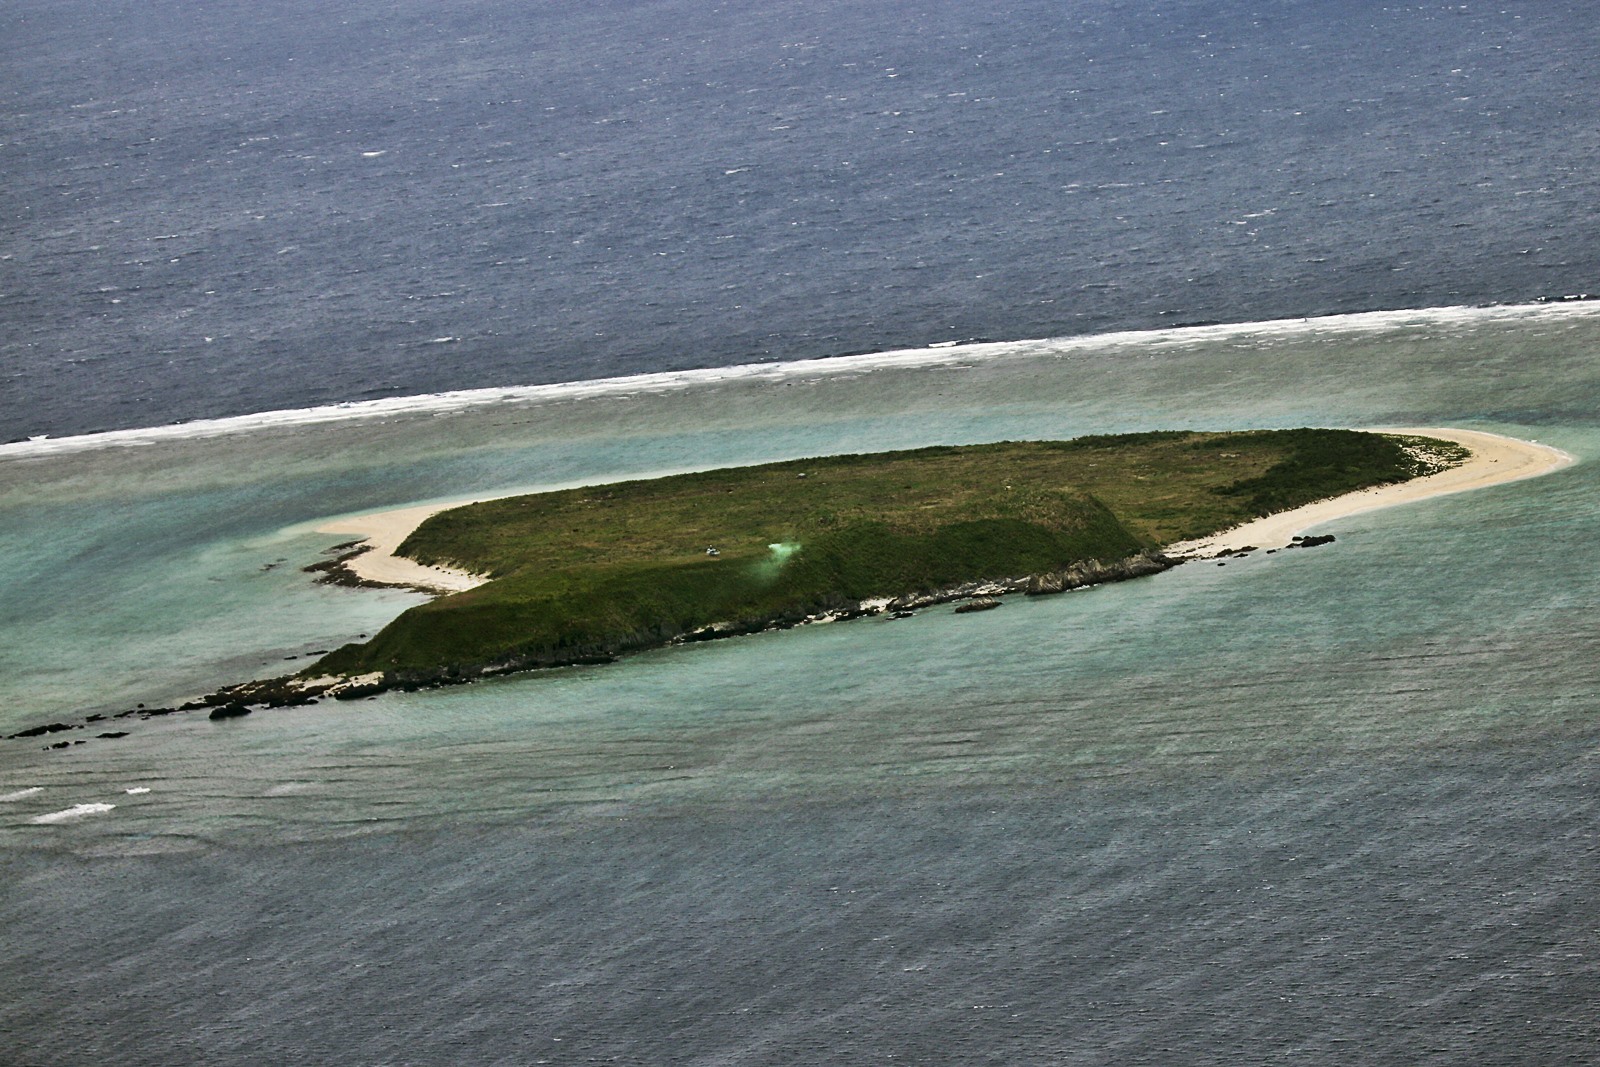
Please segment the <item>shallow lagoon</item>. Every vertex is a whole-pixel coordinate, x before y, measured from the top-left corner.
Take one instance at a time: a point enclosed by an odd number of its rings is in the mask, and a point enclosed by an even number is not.
[[[1010,1062],[1215,1062],[1251,1046],[1271,1058],[1380,1062],[1576,1062],[1592,1046],[1594,822],[1596,639],[1589,616],[1600,582],[1588,545],[1596,510],[1598,312],[1577,306],[1408,315],[976,349],[540,396],[470,408],[434,400],[381,416],[170,440],[1,460],[7,725],[183,695],[378,626],[411,596],[313,587],[298,570],[335,539],[308,532],[318,516],[432,498],[826,452],[1173,426],[1462,425],[1539,439],[1577,454],[1581,463],[1549,477],[1343,520],[1331,548],[1210,565],[973,616],[859,621],[640,655],[616,664],[212,723],[196,715],[133,723],[129,736],[47,753],[30,741],[0,747],[0,797],[0,822],[7,876],[0,910],[14,962],[4,1024],[52,1062],[248,1061],[265,1043],[291,1054],[387,1062],[605,1057],[638,1063],[1000,1059]],[[115,809],[40,826],[38,816],[97,802]]]

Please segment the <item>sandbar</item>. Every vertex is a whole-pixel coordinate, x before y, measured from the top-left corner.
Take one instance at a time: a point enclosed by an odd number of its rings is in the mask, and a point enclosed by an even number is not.
[[[1544,475],[1574,463],[1574,457],[1550,446],[1492,433],[1450,428],[1383,428],[1368,432],[1430,437],[1454,442],[1470,449],[1471,456],[1461,464],[1440,473],[1402,483],[1363,490],[1271,515],[1203,538],[1169,545],[1165,550],[1170,556],[1202,559],[1248,547],[1277,548],[1288,545],[1294,537],[1327,522],[1378,509]],[[488,582],[487,576],[445,567],[431,567],[394,554],[400,545],[426,518],[445,510],[514,493],[505,493],[332,519],[316,527],[318,533],[347,534],[365,539],[367,549],[343,565],[364,581],[437,593],[461,592]]]

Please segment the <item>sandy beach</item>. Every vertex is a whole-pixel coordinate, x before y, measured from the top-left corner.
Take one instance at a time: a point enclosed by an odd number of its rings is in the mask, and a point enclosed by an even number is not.
[[[316,532],[348,535],[364,539],[367,550],[347,561],[345,566],[363,580],[374,583],[412,588],[434,593],[450,593],[464,591],[485,583],[487,577],[455,569],[427,566],[394,554],[405,538],[428,518],[439,512],[494,497],[481,496],[475,498],[420,505],[389,511],[352,516],[331,520],[316,527]]]
[[[1280,548],[1290,543],[1294,537],[1325,523],[1365,512],[1544,475],[1574,463],[1572,455],[1546,445],[1485,432],[1436,427],[1432,428],[1379,428],[1371,432],[1429,437],[1456,442],[1473,453],[1463,464],[1437,474],[1402,483],[1363,490],[1271,515],[1208,537],[1167,546],[1167,554],[1192,558],[1206,558],[1248,547]]]
[[[1458,467],[1414,481],[1355,492],[1270,516],[1204,538],[1167,546],[1168,555],[1205,558],[1247,547],[1279,548],[1309,529],[1337,519],[1377,509],[1543,475],[1575,462],[1570,455],[1549,446],[1485,432],[1446,428],[1384,428],[1375,432],[1432,437],[1455,442],[1471,450],[1472,456]],[[459,570],[428,566],[394,555],[399,546],[423,521],[440,511],[495,497],[491,495],[334,519],[316,527],[317,531],[363,538],[368,548],[345,565],[364,581],[437,593],[460,592],[483,584],[488,578]]]

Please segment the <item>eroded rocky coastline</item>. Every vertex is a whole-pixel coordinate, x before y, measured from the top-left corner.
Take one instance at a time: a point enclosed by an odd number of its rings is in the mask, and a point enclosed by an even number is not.
[[[45,749],[67,749],[93,739],[114,739],[127,736],[127,730],[91,730],[115,720],[140,720],[204,711],[214,720],[240,718],[259,710],[316,704],[325,699],[352,700],[374,696],[392,689],[415,690],[465,684],[478,679],[540,669],[609,663],[625,653],[676,644],[686,644],[769,631],[874,617],[903,618],[935,606],[961,601],[974,611],[998,604],[997,598],[1014,595],[1045,596],[1157,574],[1186,561],[1157,550],[1147,550],[1116,561],[1085,560],[1050,572],[966,582],[934,590],[893,597],[841,602],[810,614],[793,614],[715,624],[622,647],[578,647],[555,654],[509,658],[479,665],[457,665],[431,672],[396,672],[346,677],[292,675],[237,683],[171,707],[138,706],[119,712],[88,715],[78,722],[54,722],[12,733],[6,740],[51,739]],[[351,552],[312,568],[331,578]]]

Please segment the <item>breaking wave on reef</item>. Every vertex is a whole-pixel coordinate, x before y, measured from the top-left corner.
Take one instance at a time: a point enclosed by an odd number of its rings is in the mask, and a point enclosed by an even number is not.
[[[102,814],[115,809],[116,805],[107,803],[86,803],[75,805],[66,809],[34,817],[30,821],[35,824],[44,825],[65,822],[91,815]]]
[[[0,445],[0,459],[58,456],[97,449],[149,446],[164,442],[241,435],[259,430],[387,418],[399,415],[440,415],[492,407],[683,391],[732,381],[789,381],[847,377],[882,370],[960,366],[1026,357],[1068,357],[1125,346],[1140,346],[1152,350],[1231,341],[1267,342],[1316,335],[1356,334],[1397,328],[1487,325],[1537,318],[1545,320],[1600,317],[1600,302],[1581,302],[1480,307],[1443,307],[1117,332],[1078,337],[904,348],[868,354],[642,374],[541,385],[461,390],[264,412],[241,416],[55,438],[41,437]]]

